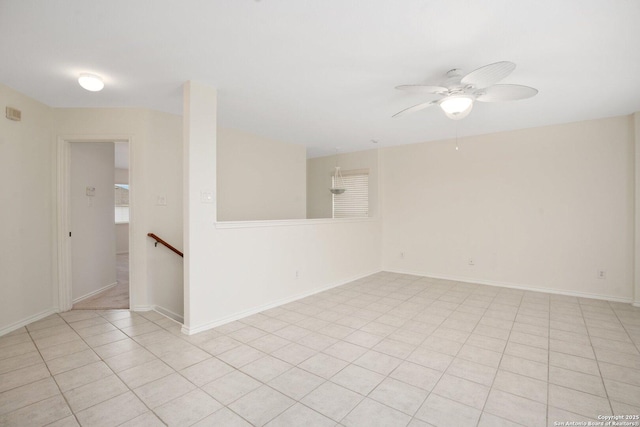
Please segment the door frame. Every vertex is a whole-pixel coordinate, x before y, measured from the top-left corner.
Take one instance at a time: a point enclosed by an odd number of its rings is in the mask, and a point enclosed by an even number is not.
[[[54,265],[57,266],[58,291],[56,296],[58,311],[62,312],[70,310],[73,304],[72,291],[72,266],[71,239],[69,235],[71,225],[70,210],[70,159],[71,143],[127,142],[129,159],[129,207],[130,211],[129,226],[129,253],[130,261],[135,248],[134,238],[132,238],[135,227],[135,186],[133,182],[133,152],[132,147],[133,139],[130,135],[103,134],[99,135],[85,135],[57,136],[57,161],[56,176],[57,198],[56,202],[57,232],[57,244],[54,252],[57,256]],[[136,284],[133,280],[134,276],[135,263],[129,262],[129,311],[134,305]]]

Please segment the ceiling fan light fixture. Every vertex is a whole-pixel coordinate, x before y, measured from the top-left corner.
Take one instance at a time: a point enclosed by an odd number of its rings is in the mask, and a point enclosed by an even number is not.
[[[447,117],[454,120],[459,120],[464,118],[469,115],[473,107],[473,99],[469,97],[463,96],[446,97],[444,100],[440,102],[440,106],[444,112]]]
[[[100,76],[88,73],[81,73],[78,79],[78,82],[81,87],[89,91],[95,92],[100,91],[104,88],[104,84],[103,80]]]

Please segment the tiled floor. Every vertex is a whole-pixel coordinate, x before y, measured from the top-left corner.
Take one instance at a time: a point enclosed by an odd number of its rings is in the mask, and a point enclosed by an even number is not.
[[[480,426],[553,426],[555,421],[582,421],[605,415],[640,415],[640,309],[623,304],[386,273],[380,273],[191,337],[180,334],[178,325],[154,312],[132,313],[125,311],[73,311],[49,317],[0,338],[0,425],[111,426],[197,425],[202,426]]]

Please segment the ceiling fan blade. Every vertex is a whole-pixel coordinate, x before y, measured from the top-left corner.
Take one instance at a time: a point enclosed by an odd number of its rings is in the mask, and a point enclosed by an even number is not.
[[[445,94],[449,91],[446,87],[425,85],[401,85],[396,87],[396,89],[401,90],[417,93],[440,94]]]
[[[437,104],[438,100],[432,100],[434,101],[429,101],[424,103],[418,104],[403,110],[393,115],[392,117],[396,117],[407,114],[411,113],[424,109],[433,105]]]
[[[471,85],[476,88],[485,88],[494,84],[508,76],[516,67],[514,63],[507,61],[503,61],[490,64],[477,69],[469,73],[461,79],[461,83],[465,85]]]
[[[511,101],[524,99],[532,97],[538,93],[537,89],[528,86],[509,84],[500,84],[491,86],[476,92],[476,97],[477,101],[486,102],[490,102]]]

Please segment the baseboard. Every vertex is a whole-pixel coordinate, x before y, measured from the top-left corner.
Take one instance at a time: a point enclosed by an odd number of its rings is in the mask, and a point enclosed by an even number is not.
[[[88,294],[84,295],[84,296],[73,299],[72,303],[75,304],[91,297],[97,294],[107,290],[114,287],[118,285],[118,281],[113,283],[105,286]]]
[[[153,306],[149,305],[135,305],[131,310],[135,312],[138,311],[144,312],[153,310]]]
[[[153,310],[164,316],[169,318],[181,324],[183,324],[184,320],[184,317],[165,308],[160,306],[154,305]]]
[[[189,327],[183,324],[182,331],[183,334],[191,335],[211,329],[249,316],[260,312],[286,304],[345,284],[376,273],[381,270],[377,269],[370,272],[333,283],[327,286],[290,297],[285,298],[257,307],[242,311],[238,313],[208,322],[194,327]]]
[[[577,297],[602,300],[624,303],[632,303],[633,299],[605,295],[588,293],[584,292],[554,289],[507,282],[503,282],[462,277],[434,274],[404,270],[386,269],[384,271],[393,273],[413,275],[430,278],[456,281],[460,282],[500,287],[529,291],[549,293],[553,294]]]
[[[640,307],[640,302],[634,302],[633,301],[632,306],[636,307]]]
[[[36,321],[44,318],[50,315],[58,312],[58,308],[51,308],[46,310],[19,321],[13,323],[4,327],[0,328],[0,336],[2,336]]]

